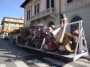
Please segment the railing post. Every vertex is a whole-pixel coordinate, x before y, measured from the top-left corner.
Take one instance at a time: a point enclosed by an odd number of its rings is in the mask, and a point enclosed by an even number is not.
[[[79,50],[81,54],[83,49],[81,48],[83,48],[82,43],[82,23],[81,21],[79,26],[81,27],[79,27],[80,33],[79,32],[80,36],[80,39]]]
[[[52,8],[50,8],[50,13],[52,13]]]

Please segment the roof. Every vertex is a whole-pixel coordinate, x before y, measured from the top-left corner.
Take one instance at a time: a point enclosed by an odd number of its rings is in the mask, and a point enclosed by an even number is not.
[[[24,20],[24,18],[23,17],[19,18],[11,17],[3,17],[3,19],[6,18],[13,19]]]
[[[21,6],[20,7],[24,8],[25,5],[30,1],[32,0],[25,0]]]
[[[23,18],[19,18],[9,17],[3,17],[1,25],[2,25],[5,20],[3,19],[7,18],[12,19],[21,20],[25,21],[24,20]],[[18,22],[19,23],[24,23],[22,22]],[[9,22],[11,21],[6,21]],[[13,22],[15,23],[14,20]],[[17,23],[17,22],[16,22],[16,23]]]

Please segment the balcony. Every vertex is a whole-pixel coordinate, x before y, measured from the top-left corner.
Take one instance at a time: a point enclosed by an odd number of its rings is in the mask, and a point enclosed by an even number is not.
[[[55,14],[55,8],[49,8],[44,11],[40,13],[36,14],[36,15],[31,17],[30,21],[33,21],[40,18],[50,15]]]

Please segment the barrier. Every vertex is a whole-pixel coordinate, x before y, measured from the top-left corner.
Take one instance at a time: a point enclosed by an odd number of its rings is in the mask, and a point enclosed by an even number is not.
[[[82,23],[83,23],[83,20],[80,21],[71,23],[70,25],[78,23],[79,25],[79,35],[78,39],[79,39],[77,43],[74,55],[73,60],[74,61],[83,56],[88,56],[89,54],[87,46],[87,41],[86,40],[84,31]],[[78,54],[78,52],[79,52],[79,53]]]

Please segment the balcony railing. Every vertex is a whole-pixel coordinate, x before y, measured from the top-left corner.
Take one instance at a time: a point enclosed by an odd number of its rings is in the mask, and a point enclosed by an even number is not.
[[[35,15],[31,17],[30,21],[33,21],[40,18],[44,17],[53,13],[55,13],[55,8],[49,8],[44,11],[40,13],[38,13]]]

